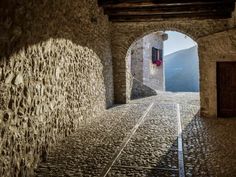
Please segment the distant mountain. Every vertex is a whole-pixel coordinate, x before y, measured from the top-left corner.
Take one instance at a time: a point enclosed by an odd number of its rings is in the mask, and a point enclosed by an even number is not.
[[[199,92],[199,67],[198,50],[197,46],[195,46],[188,49],[181,50],[174,53],[168,55],[164,57],[165,71],[165,79],[166,91],[179,92]]]

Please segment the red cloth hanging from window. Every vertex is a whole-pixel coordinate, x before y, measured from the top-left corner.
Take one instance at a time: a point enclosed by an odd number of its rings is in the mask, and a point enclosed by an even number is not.
[[[162,62],[161,60],[157,60],[155,64],[158,66],[161,66]]]

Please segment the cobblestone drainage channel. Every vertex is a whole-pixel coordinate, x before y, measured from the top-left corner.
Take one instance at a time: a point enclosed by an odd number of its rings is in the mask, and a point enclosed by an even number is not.
[[[101,175],[101,177],[106,177],[110,170],[113,165],[119,157],[121,153],[124,149],[128,143],[139,127],[144,121],[147,115],[153,106],[154,104],[154,102],[152,102],[142,116],[138,121],[131,131],[131,132],[124,140],[119,148],[118,148],[113,157],[106,167],[104,169]]]
[[[144,122],[147,115],[152,108],[154,104],[154,102],[152,102],[139,120],[136,124],[131,131],[131,132],[124,140],[119,148],[118,148],[110,162],[107,165],[104,169],[101,175],[101,177],[106,177],[112,167],[116,161],[119,157],[122,152],[131,139],[132,137],[136,132],[140,125]],[[177,117],[178,127],[178,159],[179,173],[179,177],[185,177],[184,163],[183,150],[183,149],[182,130],[180,112],[180,108],[179,104],[176,104]]]
[[[179,177],[185,177],[184,164],[183,149],[182,134],[181,118],[180,115],[180,108],[179,104],[176,104],[177,117],[178,125],[178,159],[179,173]]]

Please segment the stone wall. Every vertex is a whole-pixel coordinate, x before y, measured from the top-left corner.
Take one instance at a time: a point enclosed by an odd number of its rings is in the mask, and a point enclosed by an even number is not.
[[[114,23],[112,26],[112,48],[113,54],[114,76],[114,81],[115,101],[122,103],[126,103],[130,97],[128,90],[130,90],[129,86],[130,86],[127,82],[127,77],[126,70],[127,62],[126,58],[127,52],[132,44],[133,43],[144,36],[153,32],[160,31],[171,30],[184,33],[196,41],[201,38],[210,36],[216,33],[224,32],[228,30],[236,27],[236,11],[234,11],[232,18],[228,19],[211,19],[207,20],[191,19],[193,20],[186,19],[164,20],[157,21],[153,22],[144,22],[134,23],[136,22],[128,23]],[[202,83],[203,78],[200,79],[201,91],[201,100],[204,100],[203,95],[207,95],[207,85],[203,86],[202,85],[207,83],[205,82]],[[202,64],[201,58],[202,54],[201,55],[202,50],[200,48],[199,52],[200,60],[200,77],[204,77],[205,69],[207,68],[201,68]]]
[[[143,82],[143,58],[144,60],[143,51],[143,39],[141,39],[137,41],[132,45],[131,50],[131,73],[133,77],[134,77],[141,82]]]
[[[129,100],[131,99],[131,94],[128,93],[131,93],[132,88],[133,84],[133,75],[131,73],[131,49],[133,48],[129,48],[126,56],[126,59],[125,59],[127,62],[126,69],[125,67],[126,73],[125,71],[126,77],[126,86],[127,84],[129,89],[124,91],[126,92],[122,94],[126,95],[129,95],[128,101]],[[116,103],[119,103],[118,99],[117,101],[116,99]],[[119,70],[122,72],[123,69]],[[117,95],[116,97],[118,98],[119,96]],[[114,74],[113,72],[113,76],[114,78]],[[114,82],[115,84],[115,81]]]
[[[0,111],[0,176],[8,177],[17,176],[31,176],[35,168],[40,160],[45,160],[53,144],[62,138],[70,134],[83,124],[92,121],[95,116],[104,111],[106,107],[112,105],[113,101],[112,59],[111,54],[109,22],[94,0],[52,0],[33,1],[23,0],[19,1],[11,0],[2,0],[0,4]]]
[[[201,84],[201,112],[203,116],[210,117],[212,118],[217,117],[217,75],[216,70],[217,62],[228,61],[232,61],[236,62],[236,28],[211,35],[205,37],[199,38],[198,42],[199,46],[199,50],[201,50],[200,56],[201,62],[200,61],[201,74],[200,72],[201,78],[200,82]]]
[[[156,90],[164,91],[165,90],[165,86],[164,67],[164,61],[160,66],[156,66],[156,65],[152,63],[152,47],[154,47],[158,49],[162,49],[163,51],[164,46],[162,32],[156,32],[158,33],[153,33],[148,35],[143,38],[144,42],[143,53],[144,51],[144,60],[143,64],[144,76],[143,74],[144,79],[143,83],[149,87]]]
[[[152,47],[158,48],[159,49],[163,49],[163,41],[164,39],[163,32],[156,32],[158,33],[153,33],[146,36],[133,43],[128,53],[127,54],[128,59],[127,63],[128,67],[127,72],[130,72],[130,77],[128,80],[132,83],[128,84],[131,85],[131,91],[130,89],[131,95],[131,99],[134,98],[138,98],[152,95],[156,93],[155,90],[164,90],[164,80],[163,63],[162,65],[157,67],[157,66],[152,63]]]

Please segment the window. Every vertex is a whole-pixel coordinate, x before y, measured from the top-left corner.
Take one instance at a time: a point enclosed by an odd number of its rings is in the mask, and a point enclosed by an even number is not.
[[[161,60],[162,62],[163,58],[163,50],[162,49],[158,49],[154,47],[152,47],[152,63],[154,64],[158,61],[156,60]]]

